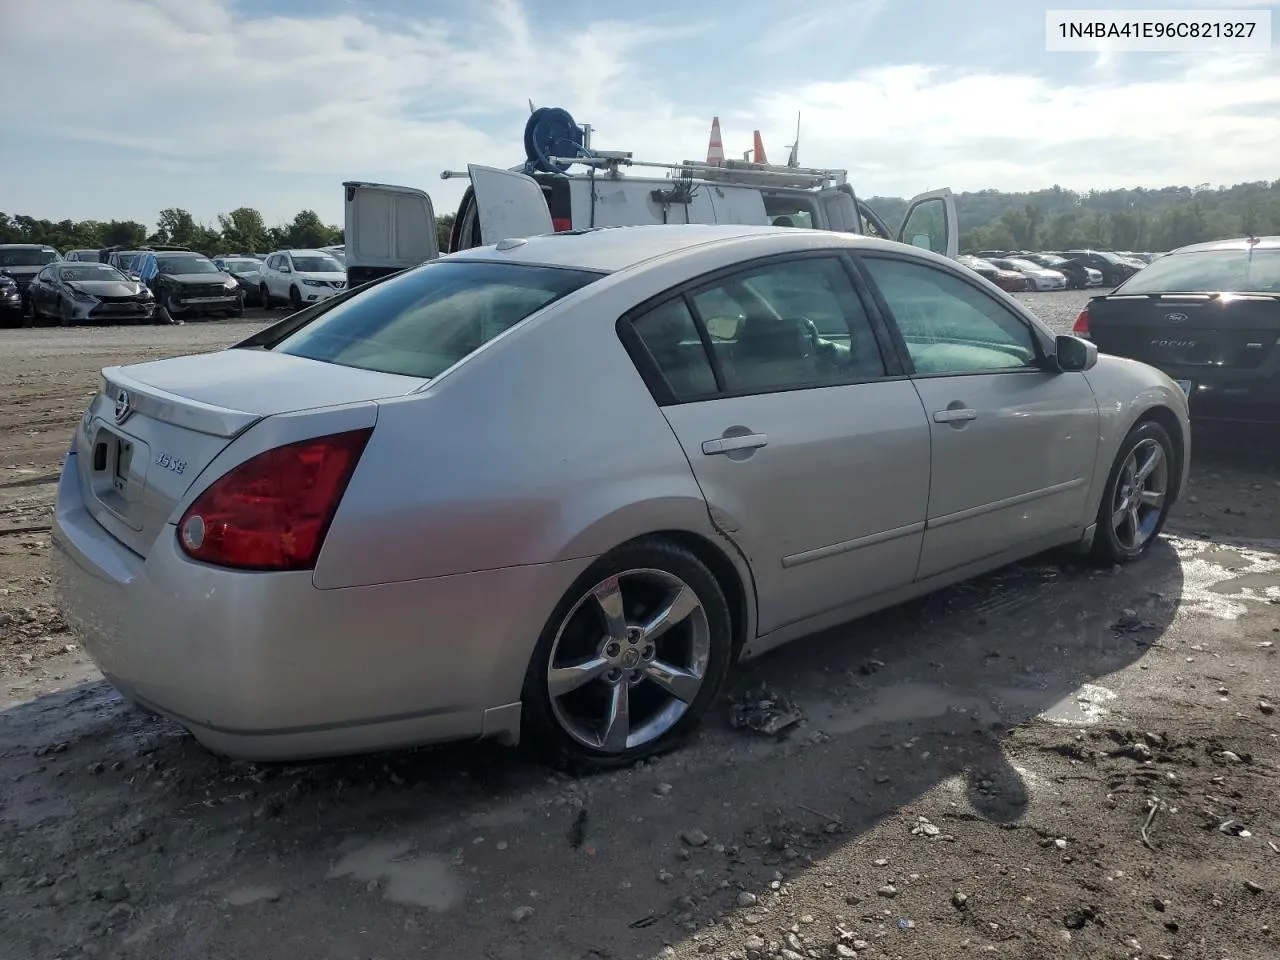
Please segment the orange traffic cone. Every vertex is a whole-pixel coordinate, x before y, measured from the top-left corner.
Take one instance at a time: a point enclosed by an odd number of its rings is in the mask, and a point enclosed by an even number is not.
[[[718,117],[713,117],[706,162],[710,165],[723,165],[725,157],[722,140],[720,126]]]
[[[756,130],[754,133],[754,153],[753,162],[760,164],[764,164],[768,163],[764,148],[760,131]]]

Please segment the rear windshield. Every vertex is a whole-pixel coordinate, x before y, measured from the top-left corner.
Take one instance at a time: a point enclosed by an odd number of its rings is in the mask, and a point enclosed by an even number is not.
[[[495,337],[546,306],[600,278],[601,274],[567,269],[499,263],[444,261],[420,267],[345,299],[276,345],[274,349],[286,354],[358,368],[428,379],[435,377]]]
[[[1280,250],[1216,250],[1172,255],[1158,258],[1127,281],[1116,292],[1127,294],[1182,292],[1255,292],[1280,293]]]

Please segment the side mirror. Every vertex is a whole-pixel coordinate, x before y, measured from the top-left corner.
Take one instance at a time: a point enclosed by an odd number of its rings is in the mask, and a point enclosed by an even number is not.
[[[1055,339],[1055,361],[1057,369],[1062,372],[1083,372],[1091,369],[1097,364],[1098,352],[1096,344],[1084,339],[1070,335],[1058,335]]]

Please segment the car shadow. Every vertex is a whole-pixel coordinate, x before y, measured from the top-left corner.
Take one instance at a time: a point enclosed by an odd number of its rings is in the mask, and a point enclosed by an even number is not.
[[[501,958],[649,956],[682,939],[714,936],[726,917],[812,870],[888,817],[917,823],[911,805],[940,788],[953,802],[917,831],[942,843],[968,818],[1013,825],[1034,804],[1035,784],[1006,758],[1001,739],[1029,720],[1085,728],[1107,714],[1105,676],[1139,660],[1175,617],[1182,592],[1182,565],[1172,543],[1161,539],[1141,563],[1102,571],[1072,560],[1043,557],[793,643],[737,670],[725,700],[692,743],[672,755],[621,771],[580,778],[549,772],[518,751],[484,743],[292,765],[258,765],[215,758],[171,723],[130,709],[101,681],[50,694],[0,713],[0,781],[11,785],[0,815],[0,846],[9,852],[0,879],[25,926],[13,936],[36,955],[52,956],[87,938],[117,937],[156,956],[178,956],[216,943],[219,958],[256,957],[267,935],[281,955],[312,955],[307,945],[322,939],[331,955],[420,956],[424,944],[467,945],[458,955]],[[733,704],[752,710],[766,702],[798,719],[769,736],[730,725]],[[873,874],[841,878],[850,900],[875,896]]]

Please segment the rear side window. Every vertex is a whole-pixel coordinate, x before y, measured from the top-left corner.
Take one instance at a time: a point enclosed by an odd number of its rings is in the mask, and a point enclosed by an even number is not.
[[[426,264],[339,302],[275,346],[278,352],[339,365],[427,379],[432,378],[537,311],[600,278],[601,274],[560,268],[465,261]]]

